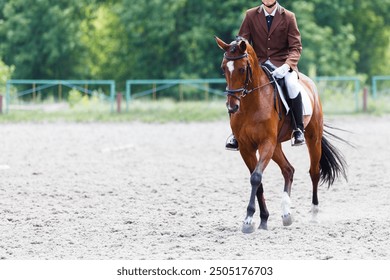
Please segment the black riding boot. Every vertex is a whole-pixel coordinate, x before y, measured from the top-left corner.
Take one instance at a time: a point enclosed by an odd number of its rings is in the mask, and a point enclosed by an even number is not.
[[[239,150],[238,143],[234,135],[235,134],[232,134],[227,138],[225,146],[226,150],[237,151]],[[231,118],[231,114],[229,112],[229,119]]]
[[[232,134],[227,138],[225,148],[228,150],[237,151],[239,150],[238,143],[233,134]]]
[[[304,131],[302,100],[301,93],[299,93],[296,98],[292,99],[291,100],[292,119],[292,123],[294,128],[293,133],[294,140],[292,142],[292,146],[297,146],[305,144]]]

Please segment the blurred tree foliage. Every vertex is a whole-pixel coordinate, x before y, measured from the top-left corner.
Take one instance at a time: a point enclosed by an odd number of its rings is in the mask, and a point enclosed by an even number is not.
[[[36,0],[0,0],[0,57],[6,64],[15,66],[13,78],[49,79],[115,79],[122,87],[126,79],[201,78],[218,77],[222,53],[215,43],[214,34],[228,42],[234,39],[247,9],[258,5],[260,1],[227,0],[223,1],[195,0]],[[313,76],[330,75],[389,75],[390,43],[390,0],[374,0],[370,1],[356,0],[305,0],[291,1],[279,0],[280,4],[295,12],[302,35],[303,51],[299,67],[301,71]]]

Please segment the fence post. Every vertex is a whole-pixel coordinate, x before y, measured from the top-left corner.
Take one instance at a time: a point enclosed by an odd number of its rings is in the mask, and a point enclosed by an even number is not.
[[[376,81],[377,77],[373,76],[375,77],[372,77],[372,95],[373,99],[376,99],[377,95],[377,88]]]
[[[34,82],[33,84],[33,93],[32,91],[33,95],[33,101],[36,102],[36,90],[35,92],[36,86]]]
[[[179,98],[180,102],[183,102],[184,99],[183,92],[182,84],[180,82],[179,87]]]
[[[62,86],[61,82],[59,82],[58,87],[59,87],[58,92],[58,96],[59,94],[58,99],[59,97],[59,102],[62,102]]]
[[[368,92],[367,87],[364,87],[363,92],[363,112],[367,112],[367,100]]]
[[[157,98],[156,93],[156,84],[153,84],[153,101],[156,101]]]
[[[206,83],[205,86],[205,101],[208,101],[209,99],[209,83]]]
[[[123,93],[119,92],[117,94],[117,113],[121,113],[121,108],[122,98],[122,94]]]

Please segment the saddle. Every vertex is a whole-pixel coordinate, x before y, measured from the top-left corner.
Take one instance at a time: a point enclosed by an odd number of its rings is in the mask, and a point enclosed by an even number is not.
[[[277,82],[282,90],[282,92],[285,98],[288,100],[287,88],[285,82],[285,78],[277,79],[274,77],[273,77],[272,73],[277,67],[270,62],[268,61],[265,62],[260,64],[261,67],[267,76],[270,81],[270,82],[274,82],[273,85],[275,89],[276,85],[275,82]]]
[[[274,107],[276,111],[277,111],[279,116],[279,120],[281,120],[281,115],[282,113],[281,106],[285,106],[287,113],[289,110],[289,106],[286,101],[288,98],[287,89],[284,78],[280,79],[276,79],[272,74],[272,72],[277,68],[271,62],[267,61],[265,63],[261,63],[260,65],[262,69],[265,73],[272,84],[274,88]],[[277,100],[276,95],[277,97],[277,92],[278,92],[281,99],[279,102]],[[279,104],[283,102],[283,105]]]
[[[278,67],[273,65],[269,60],[264,63],[260,64],[261,67],[274,87],[274,91],[279,93],[281,100],[288,114],[290,110],[291,104],[291,100],[289,97],[288,92],[284,78],[280,79],[275,79],[271,73]],[[301,89],[303,109],[303,115],[311,115],[313,110],[310,100],[307,93],[303,87]],[[279,106],[280,104],[275,104],[275,109],[276,108],[280,108]],[[276,103],[276,93],[275,95],[275,103]]]

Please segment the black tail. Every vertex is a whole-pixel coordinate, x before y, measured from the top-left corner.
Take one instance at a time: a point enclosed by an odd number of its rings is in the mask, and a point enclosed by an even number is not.
[[[323,136],[321,141],[322,145],[322,152],[320,162],[320,180],[321,184],[328,183],[328,189],[332,185],[337,178],[341,175],[347,180],[347,173],[346,175],[347,164],[344,157],[336,147],[329,143],[329,141]],[[335,137],[337,139],[349,144],[349,143],[343,140],[339,137],[332,134],[326,131],[323,131],[331,136]]]

